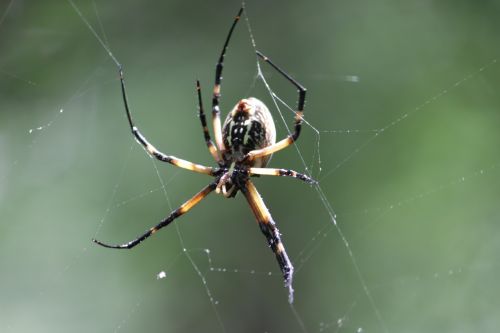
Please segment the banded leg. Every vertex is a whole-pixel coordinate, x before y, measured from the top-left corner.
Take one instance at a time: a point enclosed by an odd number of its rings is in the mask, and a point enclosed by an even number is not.
[[[119,71],[122,94],[124,104],[126,113],[131,130],[135,138],[143,147],[150,155],[163,162],[166,162],[176,166],[182,168],[196,172],[205,174],[210,175],[214,175],[213,168],[197,164],[172,156],[164,154],[152,145],[139,130],[134,124],[129,108],[128,103],[126,92],[122,67],[120,65]]]
[[[261,52],[257,51],[257,55],[264,61],[268,63],[276,70],[282,75],[298,89],[299,96],[298,101],[297,110],[295,114],[294,132],[290,134],[284,139],[270,146],[264,148],[251,151],[247,154],[245,159],[248,161],[265,156],[271,155],[272,154],[287,147],[295,142],[298,138],[300,134],[303,119],[304,103],[305,105],[306,88],[304,87],[298,82],[271,61],[268,57],[264,56]]]
[[[246,198],[256,218],[261,230],[265,236],[270,247],[275,254],[277,260],[283,275],[285,287],[288,288],[289,294],[289,302],[293,303],[293,292],[292,283],[294,267],[288,257],[281,239],[279,231],[269,212],[256,188],[250,180],[247,180],[244,187],[241,190]]]
[[[220,164],[221,160],[219,153],[212,140],[209,131],[207,124],[203,106],[202,102],[201,89],[199,79],[196,82],[196,87],[198,98],[199,117],[200,119],[204,135],[204,138],[208,149],[213,158]]]
[[[130,249],[141,243],[143,241],[162,228],[168,225],[177,218],[188,212],[190,210],[216,188],[216,183],[212,183],[204,188],[194,196],[183,204],[178,208],[172,212],[167,218],[163,219],[160,223],[153,227],[149,229],[143,234],[137,238],[129,242],[119,245],[109,245],[95,239],[92,241],[102,246],[107,248],[122,249]]]
[[[221,94],[221,86],[222,74],[224,58],[227,48],[229,42],[235,27],[239,20],[243,11],[243,6],[239,11],[235,18],[227,36],[220,55],[218,62],[216,66],[215,81],[213,92],[212,107],[212,111],[214,134],[217,147],[222,154],[224,149],[221,124],[219,102]]]
[[[319,183],[315,180],[304,174],[299,173],[293,170],[287,169],[265,168],[253,168],[253,167],[248,169],[249,171],[249,175],[262,175],[277,176],[281,176],[292,177],[301,180],[310,184],[315,184]]]

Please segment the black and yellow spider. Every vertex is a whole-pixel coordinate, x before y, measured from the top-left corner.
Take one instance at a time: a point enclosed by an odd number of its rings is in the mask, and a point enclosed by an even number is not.
[[[221,128],[219,104],[224,56],[233,31],[243,11],[242,7],[236,16],[228,34],[216,67],[215,83],[213,92],[212,107],[213,129],[215,137],[215,145],[211,139],[204,112],[199,81],[196,82],[200,118],[206,144],[210,153],[219,165],[215,167],[209,167],[197,164],[160,152],[149,142],[134,124],[128,105],[122,68],[119,69],[122,94],[126,113],[133,135],[149,154],[161,161],[196,172],[213,176],[214,180],[159,223],[134,240],[120,245],[109,245],[94,239],[95,243],[108,248],[129,249],[134,247],[159,230],[190,210],[214,190],[228,198],[234,197],[238,191],[242,192],[249,204],[270,247],[275,254],[284,278],[284,282],[289,291],[289,299],[292,303],[293,291],[292,286],[293,268],[284,247],[277,227],[250,177],[256,175],[289,176],[311,183],[316,183],[310,177],[292,170],[268,168],[266,166],[272,154],[289,146],[297,140],[300,133],[306,93],[305,88],[277,66],[268,58],[257,51],[257,56],[268,63],[298,89],[299,97],[295,118],[294,131],[283,140],[276,142],[276,130],[271,114],[266,106],[259,100],[252,97],[240,100],[228,115]]]

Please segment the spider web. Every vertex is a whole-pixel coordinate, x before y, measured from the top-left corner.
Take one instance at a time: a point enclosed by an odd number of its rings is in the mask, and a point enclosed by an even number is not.
[[[314,5],[269,3],[267,8],[250,1],[231,42],[224,69],[222,109],[227,111],[242,96],[259,96],[272,110],[280,137],[290,132],[296,101],[296,90],[264,63],[257,62],[253,52],[258,48],[308,88],[303,131],[296,146],[274,155],[270,166],[296,169],[321,181],[315,188],[293,180],[261,177],[255,181],[283,235],[285,246],[295,266],[295,302],[290,305],[274,259],[243,200],[223,200],[213,194],[183,218],[132,251],[112,251],[90,246],[91,237],[111,242],[129,240],[170,212],[207,183],[207,178],[152,161],[130,137],[120,99],[115,64],[123,62],[132,111],[141,130],[163,151],[203,164],[210,164],[196,114],[194,79],[201,79],[205,105],[210,100],[215,60],[238,3],[220,5],[216,10],[196,4],[211,15],[195,13],[184,23],[173,24],[176,14],[190,12],[186,5],[170,4],[163,10],[146,11],[146,5],[69,2],[66,9],[54,4],[66,19],[35,15],[41,8],[13,0],[0,7],[0,48],[6,51],[0,62],[2,124],[7,124],[0,133],[0,171],[4,273],[0,331],[138,331],[173,331],[408,332],[473,330],[494,331],[498,325],[496,280],[498,176],[498,49],[492,41],[494,2],[472,10],[466,4],[447,6],[430,2],[412,7],[380,2],[365,10],[340,2]],[[374,9],[388,22],[369,21]],[[141,42],[149,29],[153,43]],[[414,46],[405,45],[410,30]],[[320,13],[324,20],[306,18]],[[202,32],[199,25],[214,24]],[[158,40],[173,41],[159,47]],[[138,10],[147,12],[145,21]],[[362,43],[368,52],[359,52]]]

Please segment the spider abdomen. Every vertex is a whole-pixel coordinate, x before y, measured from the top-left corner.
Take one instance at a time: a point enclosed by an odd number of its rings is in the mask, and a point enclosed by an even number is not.
[[[250,97],[239,102],[228,115],[225,120],[222,131],[224,148],[223,157],[225,161],[230,163],[241,161],[246,154],[253,150],[263,148],[276,143],[276,132],[273,119],[267,107],[258,99]],[[251,162],[251,166],[258,167],[265,167],[270,159],[270,155],[256,159]]]

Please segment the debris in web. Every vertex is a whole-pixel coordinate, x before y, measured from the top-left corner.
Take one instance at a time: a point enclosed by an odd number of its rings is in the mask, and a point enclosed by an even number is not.
[[[31,134],[36,131],[41,131],[51,126],[54,122],[56,118],[54,118],[46,124],[45,125],[41,125],[34,128],[30,128],[28,131],[29,134]],[[62,114],[64,111],[61,107],[58,114]]]

